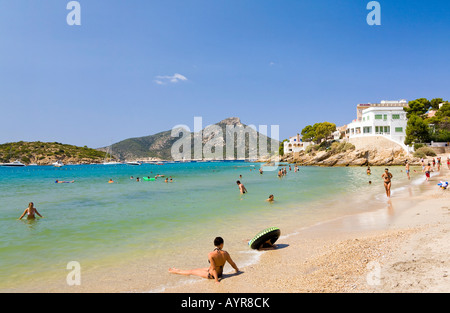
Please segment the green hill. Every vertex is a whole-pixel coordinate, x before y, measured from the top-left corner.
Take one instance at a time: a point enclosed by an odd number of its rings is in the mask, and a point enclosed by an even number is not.
[[[49,165],[59,160],[65,163],[81,164],[98,163],[103,162],[105,156],[105,152],[100,151],[86,147],[82,147],[54,142],[53,143],[43,142],[25,142],[22,141],[18,142],[0,144],[0,163],[6,163],[18,160],[25,164]]]

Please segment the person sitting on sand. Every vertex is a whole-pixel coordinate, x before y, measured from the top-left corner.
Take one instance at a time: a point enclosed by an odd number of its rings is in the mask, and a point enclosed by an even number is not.
[[[262,243],[258,249],[259,250],[272,250],[277,248],[277,245],[273,244],[272,245],[271,239],[267,240],[266,242]]]
[[[269,198],[265,201],[270,202],[274,202],[274,195],[273,194],[269,196]]]
[[[44,218],[37,210],[34,206],[34,203],[32,202],[30,202],[28,207],[19,218],[20,221],[26,214],[28,220],[33,220],[36,218],[35,215],[36,213],[39,217]]]
[[[237,182],[236,180],[236,182],[239,187],[240,193],[243,194],[247,193],[248,192],[244,185],[238,180]]]
[[[223,272],[223,267],[227,261],[235,270],[238,274],[239,269],[232,259],[228,252],[223,250],[224,240],[220,237],[215,237],[214,242],[215,247],[214,251],[208,254],[208,261],[211,265],[207,268],[202,268],[190,270],[182,270],[174,268],[169,268],[169,272],[174,274],[187,275],[192,275],[201,277],[207,279],[214,279],[216,283],[220,283],[219,278],[222,278]]]

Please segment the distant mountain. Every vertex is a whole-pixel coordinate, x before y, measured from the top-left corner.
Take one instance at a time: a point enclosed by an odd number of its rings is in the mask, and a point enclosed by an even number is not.
[[[241,123],[240,119],[236,117],[232,117],[210,126],[203,129],[201,133],[190,133],[190,142],[191,158],[193,159],[198,156],[194,154],[195,147],[199,147],[198,140],[196,146],[194,138],[201,138],[202,146],[202,150],[206,146],[212,153],[216,153],[215,149],[221,148],[223,152],[222,156],[225,160],[227,153],[227,141],[230,148],[234,146],[234,151],[230,155],[235,158],[255,158],[260,156],[259,152],[259,143],[265,143],[267,146],[264,155],[271,151],[271,144],[275,145],[274,151],[278,151],[279,141],[271,139],[246,125]],[[173,146],[180,143],[181,134],[177,137],[172,137],[172,129],[152,135],[136,138],[132,138],[121,141],[110,146],[112,154],[120,160],[141,160],[152,159],[173,160],[172,151]],[[239,143],[245,146],[243,151],[237,149]],[[97,150],[107,151],[108,147],[104,147]],[[202,155],[203,158],[210,158],[210,155]],[[256,144],[250,144],[250,137]],[[228,139],[233,136],[232,144]],[[223,138],[223,143],[220,139]],[[217,153],[221,152],[218,149]],[[243,138],[245,138],[245,145]]]

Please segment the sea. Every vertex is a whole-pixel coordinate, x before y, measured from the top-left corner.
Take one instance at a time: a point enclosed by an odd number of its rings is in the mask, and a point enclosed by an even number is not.
[[[269,171],[261,163],[241,162],[186,162],[188,163],[144,164],[140,166],[120,165],[69,165],[59,168],[48,166],[29,166],[21,168],[0,168],[0,292],[31,291],[70,291],[71,264],[78,264],[82,285],[89,285],[89,290],[107,290],[110,285],[116,286],[114,291],[127,292],[161,292],[170,287],[192,282],[195,278],[169,274],[167,269],[174,267],[183,269],[208,267],[207,254],[214,249],[213,241],[219,235],[225,240],[224,249],[228,251],[241,269],[258,262],[262,252],[250,249],[247,243],[258,232],[269,227],[279,227],[281,231],[280,241],[287,241],[289,236],[306,227],[345,215],[362,213],[377,207],[385,208],[386,198],[381,177],[384,167],[371,167],[372,175],[368,176],[365,167],[299,167],[298,171],[286,164],[287,174],[279,179],[277,170]],[[403,167],[392,167],[393,179],[393,198],[405,191],[408,181]],[[18,219],[30,202],[33,202],[38,211],[45,218],[32,221]],[[239,191],[236,180],[241,181],[249,192],[243,195]],[[163,175],[154,181],[143,181],[141,177],[152,177]],[[415,179],[415,185],[420,185],[423,180],[421,172]],[[265,201],[272,193],[275,199],[273,203]],[[135,277],[140,281],[139,286],[132,284]],[[57,184],[55,180],[75,182]]]

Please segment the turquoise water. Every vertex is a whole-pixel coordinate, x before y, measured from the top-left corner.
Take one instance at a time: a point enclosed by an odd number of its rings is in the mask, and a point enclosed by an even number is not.
[[[204,260],[215,236],[225,237],[227,249],[233,250],[240,264],[248,264],[254,257],[244,242],[262,229],[271,226],[283,226],[282,233],[295,232],[297,228],[342,214],[364,210],[360,205],[347,205],[345,212],[336,202],[346,202],[351,197],[355,202],[364,200],[381,201],[377,195],[383,192],[379,179],[383,169],[374,168],[372,177],[366,176],[364,168],[336,168],[300,167],[299,172],[289,171],[286,177],[279,179],[276,172],[265,171],[262,176],[258,171],[261,164],[243,163],[186,163],[159,165],[126,166],[82,165],[59,168],[47,167],[0,168],[0,290],[11,290],[29,284],[60,282],[65,280],[66,264],[71,261],[78,261],[92,272],[101,267],[115,267],[143,260],[152,265],[145,269],[152,279],[148,289],[155,290],[177,280],[166,273],[168,267],[205,267]],[[38,211],[46,218],[33,221],[17,220],[29,203],[33,201]],[[153,176],[157,174],[172,176],[174,183],[165,183],[162,177],[154,182],[138,181],[129,177]],[[240,195],[236,182],[239,178],[249,190],[248,194]],[[275,202],[271,204],[265,201],[271,193],[275,195]],[[56,180],[76,181],[72,184],[54,184]],[[113,179],[116,183],[108,184],[108,179]],[[368,185],[368,179],[374,180],[374,184]]]

